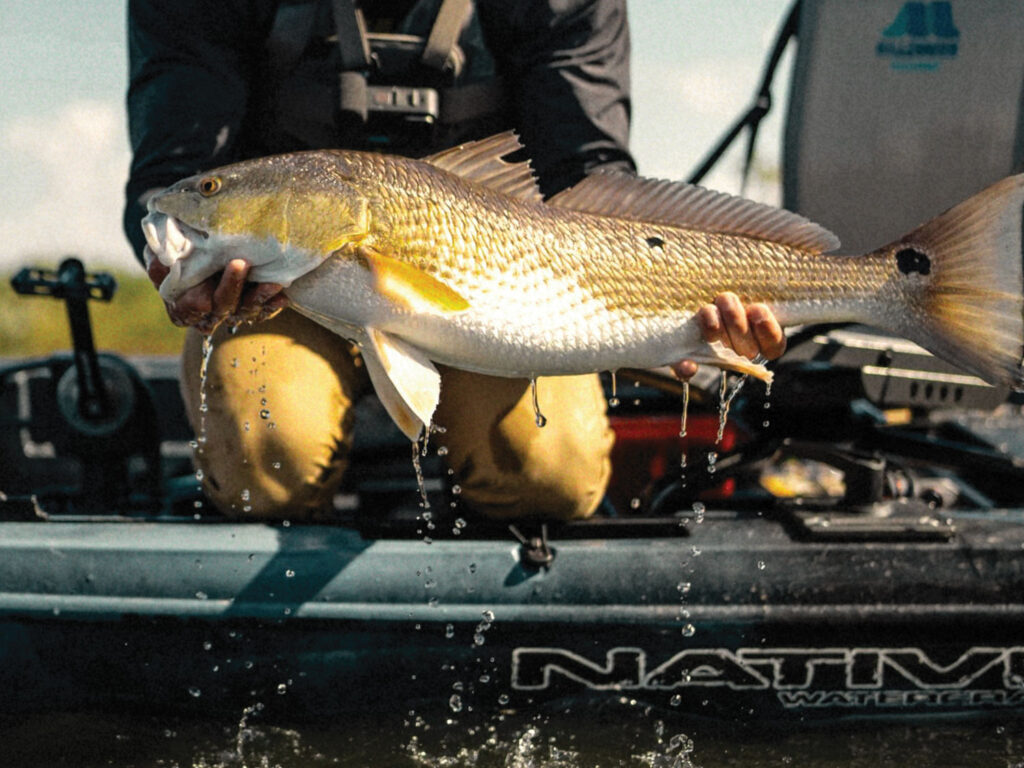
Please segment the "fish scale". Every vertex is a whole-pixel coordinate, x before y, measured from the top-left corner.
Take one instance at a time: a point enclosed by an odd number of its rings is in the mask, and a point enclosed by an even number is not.
[[[375,388],[398,425],[414,439],[430,421],[440,387],[434,361],[494,375],[520,377],[661,366],[685,358],[770,379],[772,374],[721,344],[704,342],[694,317],[698,309],[723,291],[733,291],[745,302],[767,303],[783,324],[859,321],[905,337],[992,383],[1021,389],[1024,342],[1021,213],[1024,202],[1024,175],[1007,178],[897,240],[866,255],[838,256],[836,236],[795,214],[689,185],[617,175],[594,174],[544,203],[526,164],[503,159],[521,148],[514,134],[502,134],[418,160],[338,150],[298,153],[246,161],[183,180],[153,198],[143,227],[150,248],[172,271],[159,290],[169,302],[240,255],[250,261],[252,281],[282,283],[295,310],[360,343]]]

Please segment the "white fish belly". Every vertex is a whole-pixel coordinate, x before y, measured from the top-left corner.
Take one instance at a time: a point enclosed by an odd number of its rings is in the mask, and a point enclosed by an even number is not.
[[[580,288],[575,282],[551,273],[526,280],[493,281],[472,286],[469,295],[470,308],[459,313],[410,316],[396,315],[382,329],[400,336],[426,352],[435,361],[473,371],[501,376],[566,375],[629,367],[654,367],[680,359],[700,346],[700,332],[689,313],[657,317],[633,317],[624,312],[610,309]]]
[[[368,270],[354,262],[335,259],[289,286],[286,293],[300,311],[342,334],[371,326],[399,337],[424,351],[431,360],[455,367],[496,376],[517,377],[576,374],[627,367],[654,367],[681,359],[701,346],[700,331],[689,315],[638,318],[610,309],[582,291],[574,282],[551,274],[531,277],[529,290],[523,288],[523,279],[500,281],[482,279],[459,286],[469,300],[470,308],[459,312],[416,312],[396,306],[377,293]]]
[[[564,316],[551,323],[523,321],[468,312],[456,318],[420,318],[413,324],[396,323],[391,331],[424,350],[431,359],[455,367],[496,376],[519,377],[577,374],[630,367],[653,368],[681,359],[701,348],[700,333],[694,320],[666,319],[639,320],[609,315],[604,322],[577,326],[565,323]]]

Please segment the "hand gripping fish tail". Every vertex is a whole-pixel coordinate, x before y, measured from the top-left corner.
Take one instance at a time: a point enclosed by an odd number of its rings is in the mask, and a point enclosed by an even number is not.
[[[1024,173],[1002,180],[924,224],[897,241],[877,251],[890,259],[907,300],[904,319],[892,329],[936,354],[991,383],[1004,385],[1019,391],[1024,388],[1024,235]]]

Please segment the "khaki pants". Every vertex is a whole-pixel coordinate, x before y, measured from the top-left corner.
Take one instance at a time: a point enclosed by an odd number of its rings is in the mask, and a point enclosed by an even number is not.
[[[302,519],[328,506],[345,469],[351,443],[355,400],[370,388],[362,363],[347,341],[288,309],[268,321],[240,328],[234,335],[218,328],[208,367],[204,409],[200,402],[201,334],[190,330],[183,353],[182,391],[192,429],[207,436],[196,456],[206,493],[226,514],[268,518]],[[493,517],[509,518],[528,515],[567,519],[590,516],[601,501],[610,475],[610,455],[613,438],[605,412],[605,402],[597,375],[545,378],[537,382],[540,407],[547,419],[546,427],[537,428],[529,385],[527,380],[497,378],[441,367],[442,388],[434,423],[446,431],[431,438],[431,445],[447,447],[446,460],[462,490],[461,498],[472,508]]]

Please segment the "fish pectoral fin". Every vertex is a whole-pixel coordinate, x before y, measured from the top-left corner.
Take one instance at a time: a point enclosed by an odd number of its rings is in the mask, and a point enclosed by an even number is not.
[[[372,274],[378,293],[399,306],[414,312],[429,314],[445,314],[463,311],[469,307],[469,303],[460,293],[421,269],[369,247],[361,246],[356,251],[356,255]]]
[[[440,375],[430,360],[420,351],[399,338],[373,328],[367,328],[361,351],[370,379],[379,398],[392,419],[410,440],[417,440],[426,426],[430,424],[440,396]]]
[[[772,382],[773,374],[764,365],[756,363],[747,358],[740,355],[719,341],[704,344],[702,348],[692,353],[687,353],[685,357],[700,365],[708,365],[735,372],[750,375],[767,383]]]

